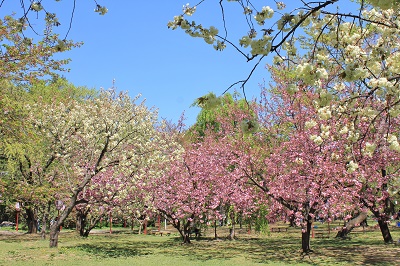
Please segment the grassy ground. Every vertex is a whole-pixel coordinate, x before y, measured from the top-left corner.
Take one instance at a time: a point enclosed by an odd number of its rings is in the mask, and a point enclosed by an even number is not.
[[[351,240],[339,240],[334,238],[336,232],[332,231],[329,238],[314,238],[310,241],[314,252],[306,256],[301,255],[300,229],[290,229],[286,232],[273,233],[263,236],[248,233],[244,230],[239,232],[237,240],[231,241],[221,238],[229,233],[227,228],[219,229],[218,233],[221,239],[212,241],[213,230],[206,231],[200,240],[194,240],[191,245],[182,245],[179,237],[176,233],[169,236],[136,235],[128,230],[121,229],[110,234],[105,231],[94,231],[87,239],[77,236],[74,232],[63,229],[60,234],[59,245],[57,249],[48,249],[48,240],[41,240],[39,235],[29,235],[18,232],[0,230],[0,265],[129,265],[191,265],[275,265],[400,265],[400,246],[392,244],[384,244],[379,230],[370,226],[365,232],[360,228],[351,233]],[[392,236],[397,241],[400,237],[400,228],[391,227]],[[319,225],[317,229],[327,231],[326,225]]]

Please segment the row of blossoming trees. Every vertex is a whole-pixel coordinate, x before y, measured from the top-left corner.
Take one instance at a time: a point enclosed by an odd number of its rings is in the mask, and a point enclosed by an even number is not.
[[[149,190],[156,191],[154,207],[168,217],[180,231],[184,239],[191,221],[208,222],[220,219],[220,206],[231,206],[233,212],[246,216],[251,216],[264,206],[268,208],[267,218],[271,221],[284,220],[293,220],[302,230],[302,246],[304,253],[309,251],[311,226],[316,216],[328,220],[340,219],[353,212],[370,211],[377,220],[385,242],[392,242],[388,222],[394,211],[393,204],[396,194],[399,176],[399,152],[397,140],[399,125],[399,118],[388,113],[361,113],[356,117],[352,117],[340,107],[343,100],[340,95],[327,99],[316,87],[305,84],[300,80],[294,87],[287,78],[292,75],[294,70],[283,66],[270,69],[276,83],[271,90],[263,90],[264,95],[260,101],[245,108],[235,101],[223,101],[224,111],[219,112],[215,109],[215,99],[212,94],[199,99],[201,105],[218,113],[206,129],[192,135],[195,141],[186,145],[183,157],[165,174],[155,179],[156,187]],[[382,108],[383,103],[375,99],[361,102],[363,108]],[[207,106],[207,101],[213,104]]]
[[[269,221],[292,220],[302,228],[302,251],[309,251],[311,224],[316,216],[329,220],[338,219],[354,211],[368,210],[377,218],[385,243],[392,240],[387,222],[393,210],[391,190],[397,189],[399,153],[396,138],[399,126],[399,119],[383,113],[376,115],[367,113],[354,118],[339,110],[342,99],[338,96],[327,99],[314,87],[299,81],[296,86],[288,85],[288,77],[295,70],[280,66],[270,69],[276,83],[271,89],[264,89],[260,101],[247,105],[226,95],[220,99],[208,95],[198,100],[206,112],[214,113],[211,123],[205,123],[200,130],[196,127],[184,133],[179,127],[157,122],[156,113],[125,94],[118,94],[113,90],[105,90],[97,93],[76,88],[63,80],[47,86],[33,86],[29,92],[18,91],[36,99],[35,103],[25,101],[24,109],[12,110],[10,105],[5,117],[15,121],[24,120],[13,128],[18,134],[18,140],[10,132],[3,146],[9,172],[2,179],[2,199],[20,201],[33,228],[37,225],[38,212],[43,218],[43,225],[47,224],[50,211],[56,200],[62,200],[65,205],[51,229],[50,238],[51,246],[57,246],[59,228],[71,213],[75,211],[82,235],[87,235],[105,213],[118,210],[131,217],[143,214],[161,213],[177,228],[185,242],[190,242],[189,234],[194,222],[208,224],[218,222],[223,214],[222,209],[229,207],[232,216],[250,217],[266,206]],[[382,108],[382,102],[376,100],[362,102],[364,108]],[[327,105],[332,110],[337,107],[337,114],[326,110]]]
[[[73,86],[60,79],[45,83],[35,80],[30,72],[25,76],[31,84],[15,86],[15,80],[30,67],[13,70],[13,75],[4,77],[14,81],[2,83],[1,162],[5,169],[0,185],[1,200],[9,204],[18,200],[26,214],[30,232],[36,232],[39,213],[46,225],[56,201],[60,202],[58,218],[50,229],[50,246],[57,246],[60,225],[74,212],[82,235],[87,235],[105,213],[118,212],[134,217],[159,213],[166,217],[178,230],[185,242],[190,242],[190,228],[194,223],[215,224],[224,214],[222,210],[228,209],[233,222],[235,217],[251,217],[261,213],[270,221],[289,220],[301,227],[303,252],[309,252],[311,224],[316,216],[329,220],[345,217],[349,213],[370,211],[378,221],[385,242],[392,241],[387,221],[392,214],[399,178],[399,62],[398,58],[399,32],[398,11],[392,3],[386,7],[369,0],[378,7],[374,8],[361,1],[358,14],[334,13],[324,8],[338,1],[310,2],[298,13],[286,13],[257,39],[256,22],[262,27],[275,13],[271,7],[265,7],[256,12],[254,5],[244,6],[242,1],[231,1],[240,3],[251,28],[236,46],[213,27],[209,29],[178,16],[168,25],[174,28],[180,27],[193,36],[203,38],[218,50],[225,49],[226,42],[238,48],[250,49],[251,56],[241,53],[250,61],[257,57],[261,59],[275,51],[274,65],[269,67],[272,79],[270,88],[263,88],[259,100],[249,103],[224,96],[220,99],[211,93],[196,100],[207,120],[185,132],[180,125],[175,127],[159,120],[155,111],[146,107],[142,101],[111,89],[95,92]],[[193,15],[195,7],[184,6],[184,14]],[[302,28],[305,36],[293,35],[298,28]],[[11,47],[5,57],[17,57]],[[24,48],[36,48],[18,39]],[[286,8],[282,2],[278,2],[278,11]],[[21,31],[17,28],[11,35],[18,36]],[[44,63],[29,60],[27,65]]]
[[[253,134],[252,145],[240,138],[235,139],[233,151],[247,163],[243,166],[241,174],[261,192],[268,202],[273,218],[279,213],[294,216],[303,229],[303,252],[309,250],[309,235],[312,218],[316,215],[332,219],[343,215],[345,210],[356,209],[371,211],[378,220],[385,242],[392,241],[387,225],[388,216],[393,212],[392,196],[397,193],[398,180],[399,128],[398,122],[400,110],[399,69],[399,6],[397,1],[354,1],[337,0],[312,2],[305,1],[275,2],[276,6],[262,6],[251,1],[218,1],[221,14],[221,32],[214,26],[207,27],[189,18],[199,12],[202,6],[213,1],[203,1],[193,6],[187,5],[183,6],[183,14],[175,17],[168,25],[172,29],[180,28],[192,37],[199,37],[219,51],[232,47],[249,62],[255,61],[253,70],[268,56],[273,56],[274,66],[269,68],[273,78],[272,89],[253,110],[255,117],[247,119],[250,128],[259,127],[259,132]],[[243,17],[243,27],[230,27],[229,21],[233,17]],[[243,90],[253,71],[247,78],[234,84],[241,84]],[[228,39],[228,36],[236,36],[239,30],[239,40]],[[236,5],[236,9],[230,9],[229,5]],[[224,136],[228,136],[224,127]],[[238,154],[241,149],[244,155]]]
[[[134,205],[132,198],[136,194],[134,189],[145,167],[157,169],[153,165],[172,159],[169,153],[179,153],[174,141],[169,141],[170,135],[162,134],[163,124],[158,122],[156,111],[146,107],[144,101],[140,102],[138,97],[132,99],[128,95],[111,90],[103,90],[98,93],[75,87],[62,80],[44,86],[34,85],[28,91],[10,84],[3,84],[5,94],[2,100],[4,116],[12,130],[2,129],[3,140],[1,148],[5,170],[2,177],[2,201],[10,204],[15,201],[20,202],[27,219],[30,232],[36,232],[38,217],[43,217],[43,232],[45,232],[50,213],[54,207],[54,201],[62,201],[57,219],[51,228],[50,239],[50,246],[56,246],[60,227],[72,211],[77,211],[82,221],[86,220],[88,212],[100,213],[109,211],[114,206]],[[15,104],[20,101],[20,108]],[[96,219],[91,225],[96,224]]]

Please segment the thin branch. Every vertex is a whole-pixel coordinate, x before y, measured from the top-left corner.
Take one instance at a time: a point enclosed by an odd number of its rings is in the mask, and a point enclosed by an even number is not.
[[[222,4],[223,0],[220,0],[219,2],[221,10],[222,16],[223,25],[225,33],[224,41],[226,41],[228,34],[226,26],[225,15],[224,8]]]
[[[290,35],[294,33],[301,24],[311,15],[315,12],[320,10],[325,7],[338,1],[339,0],[333,0],[331,1],[326,1],[325,3],[314,8],[305,14],[293,28],[285,35],[279,43],[271,47],[271,51],[274,51],[283,44]],[[277,38],[275,37],[272,42]],[[276,37],[278,35],[277,33]]]
[[[337,13],[339,12],[334,13],[322,10],[321,13],[325,15],[341,16],[356,19],[360,19],[358,20],[368,22],[370,23],[379,25],[391,28],[398,28],[398,26],[394,23],[391,24],[391,25],[383,23],[383,22],[376,21],[365,18],[363,18],[358,15],[354,15],[350,13],[347,14],[343,13]]]
[[[74,15],[76,4],[76,0],[74,0],[73,3],[73,7],[70,20],[69,27],[64,39],[67,39],[67,37],[71,29]]]
[[[225,42],[226,42],[232,46],[233,47],[247,59],[247,61],[250,61],[251,60],[250,57],[240,50],[240,48],[235,45],[235,44],[230,41],[219,35],[217,35],[215,36],[221,39]]]
[[[227,88],[222,94],[224,94],[234,86],[237,84],[242,83],[241,87],[244,94],[244,98],[246,101],[247,102],[245,91],[245,86],[246,84],[249,80],[258,66],[265,56],[266,55],[264,55],[260,57],[258,61],[253,67],[248,76],[245,80],[242,80],[234,83]]]

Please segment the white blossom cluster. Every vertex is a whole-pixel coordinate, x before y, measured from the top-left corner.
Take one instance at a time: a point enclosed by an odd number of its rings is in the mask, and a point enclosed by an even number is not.
[[[197,25],[196,24],[195,22],[190,22],[187,20],[181,15],[179,16],[175,16],[173,21],[168,22],[167,26],[172,29],[175,29],[179,27],[183,29],[188,34],[193,37],[198,37],[203,38],[206,43],[209,44],[213,44],[217,41],[216,36],[218,33],[218,29],[213,26],[211,26],[208,28],[204,28],[201,24]],[[226,47],[224,43],[220,41],[213,47],[218,50],[222,50]]]
[[[271,7],[267,6],[263,6],[261,12],[257,12],[257,13],[254,17],[254,18],[260,26],[265,24],[265,20],[268,19],[272,18],[274,14],[274,10]]]
[[[299,165],[303,165],[304,163],[303,159],[298,157],[296,158],[295,159],[295,163]]]
[[[326,70],[327,69],[316,67],[309,63],[304,63],[299,65],[298,65],[296,69],[297,77],[307,84],[311,85],[315,85],[320,79],[324,79],[325,81],[328,77],[328,74]]]
[[[282,10],[286,8],[286,4],[283,2],[277,2],[276,1],[277,7],[278,10]]]
[[[317,135],[311,135],[310,138],[312,141],[318,145],[321,145],[323,142],[324,141],[321,136]]]
[[[189,3],[188,2],[185,6],[184,4],[182,9],[184,14],[190,16],[192,16],[196,10],[196,6],[190,7]]]
[[[387,140],[389,144],[389,148],[395,151],[400,152],[400,146],[398,140],[396,136],[392,134],[388,134]]]
[[[348,14],[339,8],[337,12],[332,12],[327,9],[318,10],[308,14],[306,9],[296,9],[286,12],[280,12],[287,7],[283,2],[276,1],[276,10],[269,6],[255,7],[253,3],[248,2],[245,6],[241,6],[243,13],[248,21],[249,30],[239,40],[239,46],[249,51],[249,57],[258,55],[267,56],[272,50],[278,52],[273,61],[276,66],[290,61],[296,67],[292,74],[295,76],[293,84],[298,84],[299,80],[306,85],[315,87],[320,97],[314,101],[319,119],[327,120],[336,115],[356,117],[358,122],[372,122],[380,115],[388,114],[393,117],[398,117],[400,113],[400,17],[397,11],[399,0],[388,0],[382,1],[368,0],[358,12]],[[193,37],[201,37],[208,43],[213,45],[216,50],[223,50],[226,46],[225,40],[218,35],[218,31],[215,27],[206,28],[193,22],[187,21],[183,16],[193,14],[194,10],[187,4],[184,8],[184,14],[176,17],[168,26],[174,29],[180,27]],[[360,137],[360,133],[350,125],[340,124],[336,130],[350,141],[357,141]],[[359,99],[366,99],[370,97],[380,104],[360,106],[355,104]],[[326,129],[321,135],[311,137],[317,144],[321,144],[330,135]],[[299,89],[297,85],[290,85],[286,88],[288,95],[295,95]],[[278,38],[295,29],[301,33],[292,35],[288,38],[283,40]],[[371,154],[374,143],[363,148],[365,154]],[[314,124],[310,121],[305,124],[305,128],[312,128]],[[396,142],[390,146],[396,150]],[[360,16],[359,20],[354,20],[354,16]],[[279,47],[274,46],[282,40]],[[381,109],[376,108],[383,105]]]
[[[329,107],[330,106],[325,106],[327,107],[323,107],[318,109],[318,113],[319,117],[323,120],[327,120],[332,117],[332,113]]]
[[[308,129],[315,127],[317,124],[317,122],[313,120],[312,120],[305,122],[305,128]]]
[[[347,171],[348,173],[352,173],[358,169],[359,167],[357,163],[352,160],[347,164]]]
[[[366,141],[364,151],[364,155],[366,155],[370,157],[372,157],[373,153],[374,153],[376,148],[376,144],[367,142]]]

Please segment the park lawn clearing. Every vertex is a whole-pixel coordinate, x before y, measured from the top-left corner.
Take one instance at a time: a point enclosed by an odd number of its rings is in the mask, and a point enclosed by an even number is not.
[[[334,238],[334,231],[331,238],[315,238],[311,240],[311,246],[314,252],[304,257],[301,253],[301,238],[299,230],[291,228],[287,232],[273,233],[263,236],[239,231],[237,240],[231,241],[223,239],[213,240],[208,234],[199,240],[193,240],[191,245],[182,245],[177,233],[169,236],[139,235],[126,231],[111,234],[104,232],[91,235],[87,238],[81,238],[74,231],[62,230],[60,237],[59,247],[55,249],[50,249],[48,239],[42,241],[39,235],[30,235],[19,233],[0,234],[0,265],[162,265],[270,265],[399,265],[400,259],[400,247],[393,244],[384,244],[379,230],[355,231],[350,234],[351,240],[339,240]],[[400,229],[393,228],[391,232],[394,239],[400,239]]]

